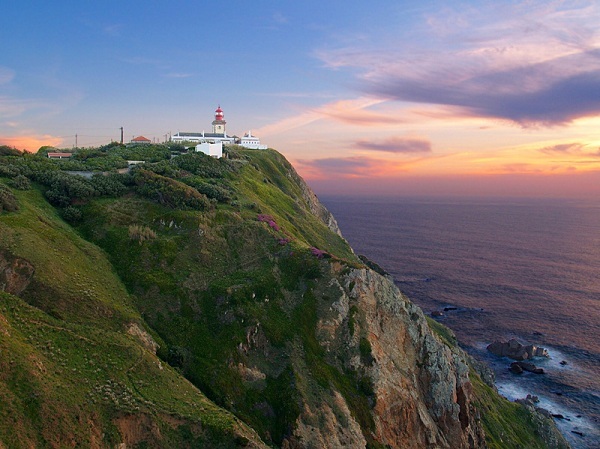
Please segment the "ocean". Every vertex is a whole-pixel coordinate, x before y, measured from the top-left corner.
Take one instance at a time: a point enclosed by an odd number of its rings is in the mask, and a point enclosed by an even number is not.
[[[322,196],[321,200],[336,218],[344,236],[356,252],[376,262],[392,275],[397,286],[427,314],[441,310],[444,315],[436,319],[452,329],[463,348],[492,367],[496,375],[496,385],[500,393],[512,401],[530,394],[540,397],[539,406],[564,417],[554,420],[575,449],[600,448],[600,200],[449,198],[361,198]],[[511,338],[546,348],[551,358],[536,358],[533,363],[545,370],[545,374],[525,373],[516,376],[508,371],[511,360],[494,356],[485,347],[494,340]]]

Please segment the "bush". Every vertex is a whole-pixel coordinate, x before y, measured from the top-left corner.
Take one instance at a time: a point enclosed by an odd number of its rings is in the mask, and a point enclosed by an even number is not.
[[[127,190],[125,183],[125,178],[123,175],[115,174],[111,174],[107,176],[99,174],[94,174],[91,179],[91,184],[95,190],[97,195],[104,196],[118,197],[124,194]]]
[[[207,210],[210,206],[210,202],[206,196],[201,194],[194,189],[176,180],[159,175],[147,170],[139,169],[134,173],[134,179],[140,194],[169,207],[173,208],[199,210]]]
[[[63,209],[61,214],[64,220],[68,222],[69,223],[74,224],[82,220],[82,213],[80,209],[76,207],[72,206],[68,206]]]
[[[223,159],[219,159],[200,153],[193,152],[185,154],[173,159],[172,163],[183,170],[205,178],[220,178],[224,177],[226,173],[230,171],[230,165]]]
[[[0,213],[4,211],[9,212],[13,212],[19,209],[18,203],[16,198],[10,189],[4,185],[0,183]]]
[[[21,156],[22,152],[19,150],[13,147],[11,147],[7,145],[0,145],[0,156]]]
[[[133,160],[151,162],[157,162],[170,159],[171,153],[168,147],[165,145],[146,144],[148,145],[134,145],[127,147],[114,147],[108,151],[111,156],[117,156],[125,160]]]
[[[227,203],[232,200],[231,193],[228,189],[215,184],[205,182],[195,177],[184,178],[183,180],[186,184],[192,186],[199,192],[207,196],[208,198],[216,200],[223,203]]]
[[[25,176],[20,174],[16,176],[10,181],[10,186],[19,190],[28,190],[32,187],[31,186],[30,180]]]

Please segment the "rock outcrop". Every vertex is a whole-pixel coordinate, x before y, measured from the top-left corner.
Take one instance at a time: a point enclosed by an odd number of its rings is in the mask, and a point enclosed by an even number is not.
[[[524,345],[515,339],[512,339],[507,342],[501,341],[498,340],[487,346],[487,350],[498,356],[507,357],[520,361],[533,358],[534,357],[549,357],[548,351],[544,348],[531,345]]]
[[[518,361],[511,363],[510,368],[509,368],[512,373],[516,374],[520,374],[524,371],[531,372],[535,374],[544,374],[544,370],[535,366],[534,364],[529,362]]]
[[[393,282],[369,269],[353,269],[348,274],[334,273],[328,295],[337,290],[340,294],[319,323],[319,342],[332,355],[330,360],[345,358],[344,368],[366,376],[372,384],[373,402],[372,415],[373,421],[372,436],[375,441],[390,448],[486,448],[484,433],[472,400],[472,387],[465,355],[459,350],[447,347],[432,333],[421,310],[405,298]],[[306,431],[305,412],[301,417],[295,435],[303,441],[315,433]],[[351,444],[340,446],[335,444],[320,447],[364,447],[361,438],[354,438]],[[361,320],[352,315],[352,310],[360,310]],[[352,435],[348,425],[344,434]],[[349,330],[349,320],[353,323]]]
[[[28,261],[22,258],[13,256],[6,252],[0,250],[0,290],[18,296],[25,290],[30,283],[35,272],[34,266]]]

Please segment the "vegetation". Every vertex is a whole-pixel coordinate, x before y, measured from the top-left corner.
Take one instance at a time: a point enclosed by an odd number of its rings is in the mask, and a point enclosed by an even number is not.
[[[375,424],[371,412],[375,399],[372,380],[361,369],[351,368],[345,359],[356,358],[367,368],[375,362],[364,328],[364,314],[353,304],[343,329],[357,344],[334,358],[318,339],[319,319],[332,308],[340,289],[332,281],[332,270],[364,266],[345,241],[315,215],[299,177],[283,156],[272,150],[256,151],[228,147],[222,160],[191,152],[171,158],[171,151],[183,152],[178,146],[153,145],[129,147],[114,142],[101,148],[75,148],[71,160],[51,160],[44,156],[53,148],[43,148],[35,155],[7,151],[0,159],[0,259],[31,265],[35,271],[18,296],[0,292],[0,447],[65,447],[75,441],[81,446],[114,447],[127,436],[127,425],[143,430],[144,437],[127,443],[128,447],[235,447],[253,443],[281,446],[306,405],[324,402],[336,413],[334,391],[342,395],[371,447],[379,447],[373,435]],[[477,385],[478,401],[490,412],[490,446],[510,423],[497,420],[494,413],[522,413],[499,402],[483,386]],[[456,340],[444,326],[429,323],[450,348]],[[117,172],[131,160],[146,161],[123,173]],[[86,177],[67,172],[84,170]],[[526,447],[530,440],[514,438]]]

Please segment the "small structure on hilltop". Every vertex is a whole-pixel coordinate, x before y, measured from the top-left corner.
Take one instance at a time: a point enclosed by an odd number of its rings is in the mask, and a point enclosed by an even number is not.
[[[251,131],[248,131],[241,139],[239,145],[249,149],[267,149],[266,145],[260,143],[260,139],[257,137],[252,135]]]
[[[136,145],[139,144],[149,144],[153,142],[149,139],[143,136],[139,136],[134,138],[130,141],[130,144]]]
[[[211,133],[199,132],[178,132],[171,137],[171,141],[180,143],[187,142],[197,143],[196,150],[218,157],[222,157],[222,146],[229,144],[237,144],[249,149],[266,149],[267,145],[262,145],[259,138],[252,135],[251,130],[241,138],[228,135],[226,129],[226,122],[223,111],[219,105],[215,112]]]
[[[175,142],[194,142],[200,144],[204,143],[215,144],[220,143],[231,144],[235,143],[236,138],[228,136],[226,132],[226,123],[223,111],[219,106],[215,112],[215,118],[212,124],[212,133],[199,132],[178,132],[170,139]]]
[[[218,158],[222,157],[223,153],[223,147],[222,142],[212,143],[204,142],[196,145],[196,152],[202,152],[205,154]]]
[[[49,152],[48,154],[47,152],[47,157],[51,159],[67,159],[71,157],[72,155],[72,153],[62,152]]]

